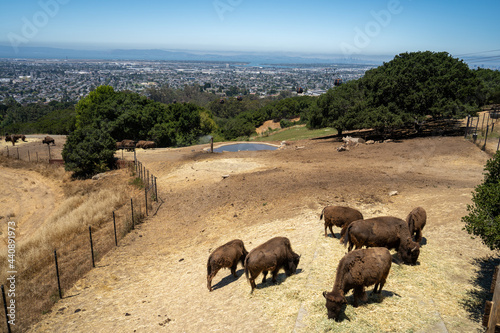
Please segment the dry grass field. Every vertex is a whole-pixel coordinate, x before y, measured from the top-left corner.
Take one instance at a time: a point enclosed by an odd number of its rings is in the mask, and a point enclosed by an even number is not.
[[[488,292],[494,265],[498,264],[497,253],[489,250],[462,230],[461,216],[465,215],[473,188],[482,181],[483,167],[489,156],[461,137],[430,137],[360,146],[346,152],[335,151],[340,143],[331,139],[295,141],[282,150],[215,154],[204,153],[202,146],[179,149],[157,149],[137,152],[138,159],[158,177],[159,195],[163,202],[157,214],[150,217],[122,240],[120,246],[103,257],[92,270],[65,292],[65,296],[29,331],[36,332],[215,332],[222,331],[279,332],[481,332],[481,314]],[[428,220],[418,265],[412,266],[393,264],[381,296],[370,295],[372,287],[368,288],[368,301],[354,309],[350,292],[342,321],[336,322],[327,319],[323,290],[332,290],[337,264],[346,251],[336,238],[324,237],[323,221],[318,220],[322,207],[333,204],[348,205],[359,209],[367,217],[390,215],[405,218],[413,207],[422,206],[427,210]],[[214,292],[206,289],[206,261],[211,251],[233,238],[242,239],[248,251],[274,236],[287,236],[290,240],[294,251],[302,255],[297,274],[287,277],[281,271],[277,284],[259,282],[253,295],[239,265],[237,280],[230,275],[229,270],[221,270],[213,280]],[[390,191],[398,191],[396,196],[388,196]]]

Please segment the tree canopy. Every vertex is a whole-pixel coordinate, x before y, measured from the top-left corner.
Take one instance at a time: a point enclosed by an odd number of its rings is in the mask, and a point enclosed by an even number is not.
[[[318,99],[318,110],[310,116],[309,127],[313,128],[329,126],[334,127],[339,131],[364,128],[381,128],[402,126],[424,118],[428,116],[435,118],[457,118],[478,112],[479,97],[481,93],[481,86],[475,72],[469,69],[467,65],[462,61],[452,57],[446,52],[427,52],[404,53],[396,56],[393,60],[366,72],[364,77],[332,89]]]

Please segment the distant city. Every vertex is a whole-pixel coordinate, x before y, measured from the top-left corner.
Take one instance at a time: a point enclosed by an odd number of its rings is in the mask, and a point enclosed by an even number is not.
[[[303,64],[252,64],[244,62],[162,61],[140,61],[29,59],[0,59],[0,102],[9,96],[23,104],[28,103],[58,101],[78,101],[99,85],[108,85],[119,91],[126,90],[146,94],[147,88],[167,85],[172,88],[181,88],[186,85],[199,85],[203,90],[222,96],[233,86],[246,93],[266,96],[278,94],[282,91],[291,91],[296,93],[297,88],[301,87],[305,95],[319,96],[335,85],[335,80],[340,79],[344,82],[362,77],[368,69],[377,67],[373,64]]]

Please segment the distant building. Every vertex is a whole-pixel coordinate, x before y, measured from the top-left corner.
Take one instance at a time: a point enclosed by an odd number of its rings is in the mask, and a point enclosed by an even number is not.
[[[9,78],[0,78],[0,83],[10,83],[11,81],[11,79]]]

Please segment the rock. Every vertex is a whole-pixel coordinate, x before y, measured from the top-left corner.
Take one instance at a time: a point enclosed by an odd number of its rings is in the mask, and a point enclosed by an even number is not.
[[[370,140],[366,141],[366,144],[373,144],[376,142],[373,140]]]
[[[389,191],[389,196],[394,196],[398,194],[398,191],[391,191],[390,193]]]
[[[229,177],[229,175],[222,175],[222,178],[225,179]]]

